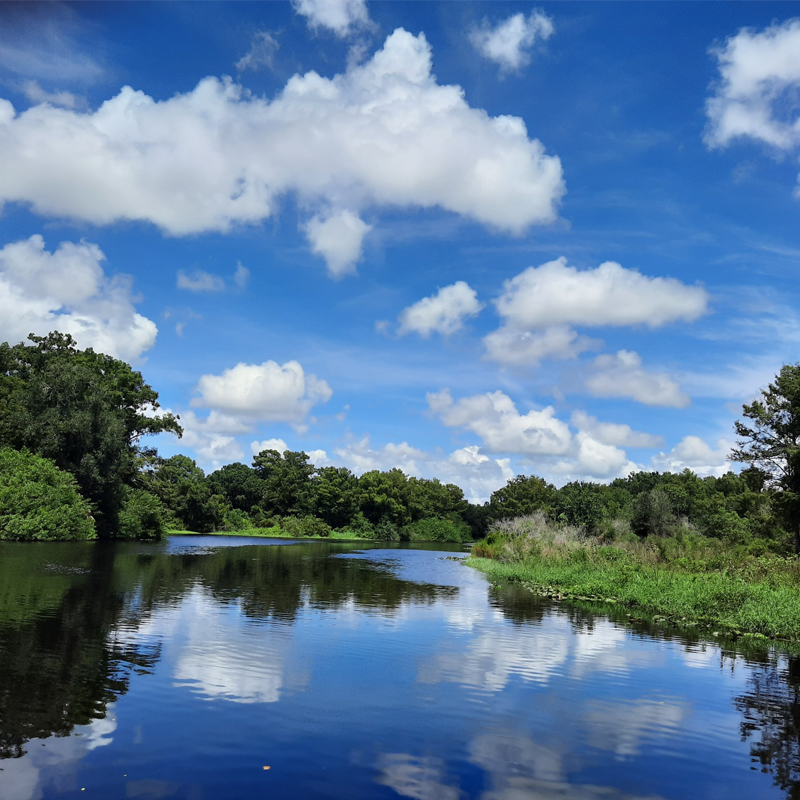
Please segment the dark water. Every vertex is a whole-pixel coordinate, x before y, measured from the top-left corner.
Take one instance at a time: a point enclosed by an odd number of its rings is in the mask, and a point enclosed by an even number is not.
[[[656,798],[800,798],[800,661],[786,654],[753,655],[675,635],[639,630],[574,607],[550,604],[513,589],[491,589],[485,578],[438,549],[372,548],[333,543],[290,543],[194,537],[156,545],[0,544],[0,799],[9,800],[48,798],[348,798],[382,798],[516,800]]]

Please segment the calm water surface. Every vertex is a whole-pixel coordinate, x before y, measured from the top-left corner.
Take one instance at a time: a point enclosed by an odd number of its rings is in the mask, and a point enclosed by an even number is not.
[[[483,575],[461,565],[459,550],[235,539],[192,537],[156,544],[2,544],[0,557],[0,799],[9,800],[48,798],[348,798],[382,798],[516,800],[658,798],[800,798],[800,660],[775,653],[756,656],[682,635],[653,632],[567,605],[551,604],[510,588],[492,588]]]

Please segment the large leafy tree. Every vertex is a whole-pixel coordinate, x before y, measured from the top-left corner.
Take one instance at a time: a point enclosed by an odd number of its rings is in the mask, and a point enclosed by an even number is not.
[[[743,406],[743,415],[746,421],[736,421],[735,430],[740,441],[730,454],[732,459],[752,465],[763,471],[769,485],[779,490],[778,501],[787,525],[794,535],[795,552],[800,553],[800,364],[783,366],[773,383],[761,392],[761,398]]]
[[[508,481],[506,485],[492,493],[490,498],[488,515],[491,520],[496,520],[528,515],[538,511],[550,513],[556,498],[556,491],[554,486],[538,476],[530,476],[518,475]]]
[[[257,477],[263,481],[262,507],[269,514],[300,516],[311,513],[313,506],[313,493],[312,478],[316,470],[305,452],[286,451],[282,454],[272,448],[260,452],[253,458],[253,469]]]
[[[177,418],[169,413],[157,415],[158,395],[128,363],[89,349],[79,351],[72,336],[54,332],[44,337],[30,335],[30,345],[0,343],[0,445],[18,449],[26,448],[53,461],[61,469],[74,475],[82,494],[93,504],[99,534],[114,536],[127,485],[134,483],[141,437],[166,431],[183,434]]]

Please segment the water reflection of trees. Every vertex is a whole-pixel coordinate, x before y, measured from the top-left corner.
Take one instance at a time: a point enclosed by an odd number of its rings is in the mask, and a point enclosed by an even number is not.
[[[776,785],[786,792],[788,798],[796,800],[800,799],[800,658],[793,656],[774,658],[765,657],[763,664],[754,667],[747,683],[747,691],[733,701],[743,716],[741,727],[742,739],[751,741],[751,754],[762,766],[763,770],[772,773]]]
[[[119,620],[123,602],[113,586],[113,550],[103,546],[87,549],[79,545],[81,558],[75,563],[60,568],[68,570],[66,576],[42,557],[43,551],[31,551],[35,568],[16,572],[11,568],[19,565],[19,559],[4,560],[0,569],[4,603],[0,609],[0,758],[21,757],[26,742],[33,738],[68,735],[74,727],[105,716],[107,705],[127,690],[131,669],[149,670],[157,660],[158,652],[128,644],[116,643],[110,633]],[[55,594],[48,584],[52,580],[58,588]]]
[[[132,672],[151,671],[159,657],[159,649],[142,645],[129,633],[163,605],[176,605],[190,591],[200,586],[217,602],[239,604],[243,614],[253,619],[292,622],[304,604],[321,609],[348,606],[393,615],[404,603],[432,603],[438,597],[458,590],[398,579],[391,570],[362,559],[330,558],[352,548],[342,545],[230,547],[198,553],[169,553],[164,545],[87,543],[2,546],[0,553],[0,758],[19,757],[29,739],[69,735],[74,727],[105,716],[107,704],[127,691]]]

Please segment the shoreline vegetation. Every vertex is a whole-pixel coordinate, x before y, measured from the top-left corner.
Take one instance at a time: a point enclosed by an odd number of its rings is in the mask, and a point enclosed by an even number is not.
[[[306,452],[264,449],[248,464],[230,463],[208,474],[187,455],[162,456],[142,441],[155,433],[184,433],[177,416],[159,409],[158,395],[129,364],[90,349],[80,350],[69,335],[53,332],[44,337],[30,335],[28,344],[0,345],[0,540],[35,541],[103,539],[156,540],[171,532],[299,539],[467,543],[479,539],[468,562],[493,577],[514,581],[546,596],[618,603],[636,611],[734,636],[761,636],[800,642],[800,364],[786,365],[757,400],[743,406],[731,459],[747,465],[741,472],[702,477],[692,472],[637,472],[603,483],[575,480],[558,488],[537,475],[515,475],[483,504],[469,502],[458,485],[407,475],[398,468],[355,474],[345,467],[314,465]]]
[[[754,555],[745,548],[727,548],[696,534],[686,533],[670,538],[649,537],[634,541],[627,538],[610,543],[581,529],[551,522],[541,513],[497,524],[483,541],[476,543],[465,563],[485,573],[493,581],[513,582],[540,596],[554,599],[611,604],[630,612],[629,619],[636,620],[640,614],[657,623],[669,624],[724,639],[800,641],[800,560],[796,556]]]

